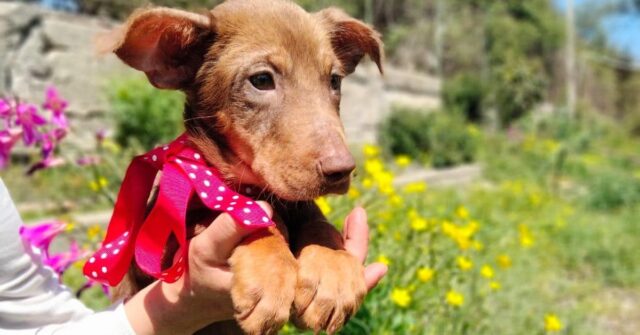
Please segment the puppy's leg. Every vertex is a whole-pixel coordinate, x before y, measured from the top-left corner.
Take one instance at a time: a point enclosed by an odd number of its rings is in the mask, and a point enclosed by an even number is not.
[[[286,238],[286,228],[280,223],[277,228],[270,228],[245,242],[236,248],[229,260],[233,274],[233,280],[231,294],[236,313],[235,317],[241,328],[248,334],[275,334],[288,321],[294,297],[298,270],[297,263],[290,250]]]
[[[298,216],[304,221],[299,222],[295,234],[292,238],[293,249],[298,261],[299,271],[294,304],[293,321],[299,328],[309,328],[317,332],[324,330],[331,334],[336,332],[356,313],[364,298],[367,291],[364,279],[364,266],[358,259],[347,252],[344,248],[343,238],[336,228],[327,221],[315,204],[309,203],[304,212]]]

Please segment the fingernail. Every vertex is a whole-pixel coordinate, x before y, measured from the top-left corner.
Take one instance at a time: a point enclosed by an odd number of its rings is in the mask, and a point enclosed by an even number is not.
[[[271,206],[271,205],[266,202],[262,201],[258,201],[257,203],[266,213],[269,218],[272,218],[273,216],[273,210]]]

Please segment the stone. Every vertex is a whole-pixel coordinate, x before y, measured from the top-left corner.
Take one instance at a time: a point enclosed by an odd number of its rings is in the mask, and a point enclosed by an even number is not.
[[[70,141],[86,146],[94,145],[92,139],[96,131],[111,127],[110,106],[106,93],[109,84],[115,80],[137,74],[112,55],[98,56],[94,50],[94,39],[98,35],[116,27],[119,23],[102,20],[98,18],[46,10],[38,6],[16,2],[0,2],[0,95],[15,95],[26,101],[42,103],[46,86],[55,85],[69,102],[69,113],[72,130]],[[439,108],[440,80],[431,76],[386,66],[384,76],[380,75],[375,65],[367,61],[360,65],[354,73],[344,81],[341,114],[348,140],[354,144],[376,142],[378,125],[391,112],[394,105],[404,105],[423,110]]]

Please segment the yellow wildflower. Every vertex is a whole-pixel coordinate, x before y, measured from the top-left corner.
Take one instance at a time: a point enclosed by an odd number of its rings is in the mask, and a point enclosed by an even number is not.
[[[428,225],[428,224],[427,220],[419,215],[416,210],[411,210],[409,213],[410,226],[414,231],[421,232],[427,229]]]
[[[460,293],[454,290],[451,290],[447,292],[446,297],[446,301],[449,305],[458,307],[463,305],[464,303],[464,296]]]
[[[512,261],[510,257],[508,255],[504,254],[501,254],[496,257],[496,260],[499,266],[504,269],[508,268],[512,266]]]
[[[108,180],[104,177],[101,176],[96,179],[97,180],[91,180],[93,181],[89,182],[89,186],[92,191],[97,192],[105,188],[108,184]]]
[[[328,215],[332,210],[332,208],[325,197],[320,197],[315,201],[317,206],[319,207],[321,211],[324,215]]]
[[[488,279],[490,279],[494,277],[494,272],[490,265],[483,265],[480,272],[482,276]]]
[[[391,263],[391,261],[386,255],[382,254],[381,255],[380,254],[376,260],[378,262],[387,265],[385,266],[389,266]]]
[[[96,224],[88,228],[87,232],[87,236],[89,240],[98,240],[102,232],[102,229],[100,225]]]
[[[501,285],[500,282],[496,281],[491,281],[489,284],[490,289],[494,291],[497,291],[501,289]]]
[[[415,193],[420,193],[425,192],[427,188],[427,184],[424,182],[414,182],[406,184],[403,188],[403,191],[408,194]]]
[[[393,175],[390,173],[386,171],[382,172],[381,172],[374,176],[375,181],[377,182],[379,191],[384,194],[390,195],[394,193],[393,182]]]
[[[381,160],[377,158],[372,158],[374,159],[367,159],[364,164],[364,168],[366,172],[370,175],[375,177],[376,176],[383,172],[384,172],[384,166]]]
[[[121,147],[116,143],[109,139],[106,139],[101,142],[102,147],[106,149],[112,153],[116,154],[120,152],[121,151]]]
[[[404,202],[403,198],[395,194],[389,198],[389,200],[392,206],[397,207],[398,207],[402,206]]]
[[[528,227],[524,224],[520,224],[519,227],[519,237],[520,243],[522,247],[527,248],[531,247],[534,243],[534,239],[532,234]]]
[[[387,232],[387,228],[386,225],[381,223],[382,224],[378,224],[377,228],[380,233],[385,233]]]
[[[65,225],[65,231],[68,232],[69,232],[74,230],[76,225],[74,224],[76,223],[70,222]]]
[[[420,281],[424,283],[428,282],[429,281],[433,278],[435,274],[435,270],[432,269],[428,267],[422,267],[417,270],[417,276]]]
[[[474,249],[478,251],[482,251],[484,248],[484,244],[482,242],[475,240],[472,243],[473,250]]]
[[[471,260],[464,256],[458,256],[456,259],[456,263],[461,270],[463,271],[467,271],[473,268],[473,263]]]
[[[562,323],[558,317],[554,314],[546,314],[544,318],[544,327],[547,332],[557,332],[561,331],[563,327]]]
[[[467,250],[472,244],[472,237],[478,229],[479,225],[476,221],[472,221],[468,224],[461,227],[454,224],[448,221],[444,221],[442,225],[442,229],[444,234],[456,242],[461,250]]]
[[[468,210],[463,206],[459,206],[456,210],[455,214],[461,219],[466,220],[464,219],[468,219],[469,215]]]
[[[398,288],[394,288],[391,293],[391,299],[396,305],[400,307],[405,308],[409,306],[412,300],[411,295],[408,289]]]
[[[380,148],[377,146],[369,144],[365,144],[363,148],[363,152],[367,157],[371,157],[379,155],[380,151]]]
[[[398,155],[400,156],[396,156],[395,161],[396,165],[402,168],[404,168],[410,165],[411,163],[411,158],[407,155]]]
[[[371,188],[373,185],[373,180],[370,178],[365,178],[362,183],[363,187],[367,189]]]
[[[360,192],[357,188],[353,187],[350,187],[348,191],[347,197],[351,199],[355,199],[361,196]]]

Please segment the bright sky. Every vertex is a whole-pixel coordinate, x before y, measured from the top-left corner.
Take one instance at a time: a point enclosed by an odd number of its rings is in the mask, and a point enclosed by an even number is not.
[[[631,55],[637,65],[640,65],[640,12],[631,13],[627,14],[613,15],[602,21],[602,26],[607,33],[612,46]],[[563,12],[566,5],[566,0],[553,0],[557,7]],[[590,1],[587,0],[574,0],[577,7],[584,5]],[[596,0],[604,2],[609,0]]]

